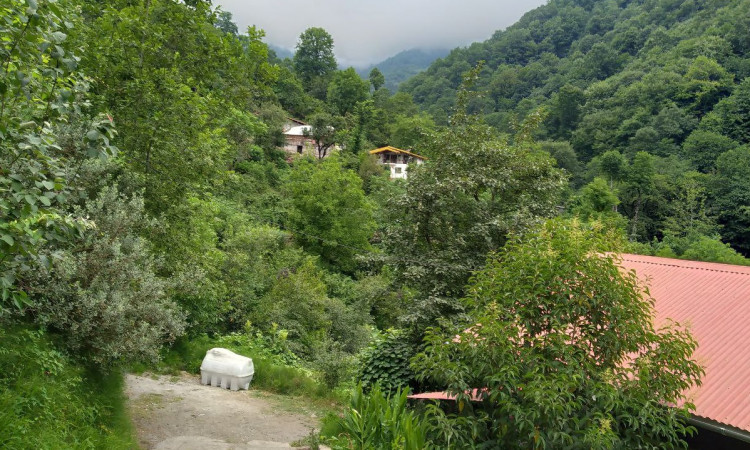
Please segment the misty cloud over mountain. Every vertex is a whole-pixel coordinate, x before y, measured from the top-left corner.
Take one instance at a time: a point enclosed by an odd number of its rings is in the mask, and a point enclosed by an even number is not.
[[[378,62],[403,50],[413,48],[435,49],[440,48],[453,48],[489,38],[493,32],[511,25],[524,13],[546,2],[545,0],[468,0],[460,2],[452,0],[388,0],[372,1],[350,0],[292,0],[281,2],[277,0],[220,0],[215,3],[234,15],[234,19],[241,30],[254,24],[267,32],[267,42],[290,49],[295,47],[299,34],[310,26],[324,27],[334,37],[336,54],[342,64],[360,66]]]

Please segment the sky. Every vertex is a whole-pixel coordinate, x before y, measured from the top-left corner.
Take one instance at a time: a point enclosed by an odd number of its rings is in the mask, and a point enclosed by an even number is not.
[[[285,48],[294,49],[300,34],[309,27],[323,27],[333,36],[337,58],[342,65],[362,66],[381,61],[402,51],[414,48],[437,49],[445,48],[449,49],[488,39],[496,30],[503,29],[517,21],[526,12],[544,4],[545,0],[292,0],[215,0],[214,4],[233,14],[234,19],[241,31],[252,25],[266,30],[266,42]]]

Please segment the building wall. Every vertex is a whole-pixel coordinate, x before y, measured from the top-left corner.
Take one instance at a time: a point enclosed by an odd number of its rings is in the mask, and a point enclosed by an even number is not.
[[[390,152],[386,152],[378,154],[378,162],[389,167],[391,179],[408,179],[407,169],[409,164],[415,164],[420,165],[425,162],[421,159],[402,154]]]
[[[301,155],[317,157],[317,151],[313,140],[302,136],[291,136],[287,135],[285,143],[284,150],[287,154],[294,155],[298,154]]]

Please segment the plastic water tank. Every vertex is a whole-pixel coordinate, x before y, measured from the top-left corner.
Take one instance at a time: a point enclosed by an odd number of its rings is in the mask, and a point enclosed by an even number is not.
[[[236,354],[226,349],[220,348],[216,348],[208,350],[201,366],[201,381],[203,385],[209,385],[235,391],[241,389],[248,389],[254,374],[254,367],[252,359]]]

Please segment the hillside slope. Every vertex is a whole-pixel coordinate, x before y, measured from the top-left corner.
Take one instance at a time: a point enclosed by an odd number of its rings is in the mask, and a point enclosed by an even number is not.
[[[574,190],[567,209],[585,216],[607,214],[620,224],[631,240],[654,244],[653,252],[709,260],[727,260],[737,255],[715,256],[728,251],[718,238],[750,257],[750,115],[750,0],[555,0],[526,14],[519,22],[484,42],[455,50],[400,87],[439,122],[446,124],[463,74],[482,60],[485,64],[475,87],[480,94],[469,107],[501,132],[513,133],[513,124],[541,106],[548,114],[535,136],[572,176]]]
[[[431,65],[432,63],[448,54],[450,50],[444,49],[427,50],[423,49],[410,49],[399,53],[379,63],[358,70],[358,73],[364,78],[368,78],[370,72],[375,66],[382,72],[386,79],[385,87],[395,93],[401,83],[423,71]]]
[[[680,125],[664,137],[673,140],[660,152],[669,151],[672,144],[679,145],[722,98],[728,97],[739,83],[750,74],[750,14],[750,0],[635,0],[629,1],[554,0],[528,13],[519,22],[484,42],[457,49],[402,85],[401,89],[412,94],[416,102],[444,123],[454,102],[461,75],[480,61],[486,62],[477,88],[486,94],[471,106],[485,114],[488,122],[505,131],[511,118],[524,115],[543,103],[550,106],[550,116],[546,125],[547,137],[571,139],[577,152],[585,161],[607,149],[628,149],[631,140],[638,135],[645,138],[665,120],[664,115],[673,115]]]

